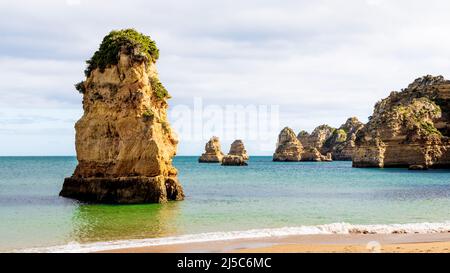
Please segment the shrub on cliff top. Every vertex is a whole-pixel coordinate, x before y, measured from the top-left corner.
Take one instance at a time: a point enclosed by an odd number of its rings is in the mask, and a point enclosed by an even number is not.
[[[85,71],[85,75],[88,77],[93,70],[97,68],[103,70],[109,65],[114,65],[118,63],[119,52],[122,48],[126,50],[128,54],[133,54],[134,57],[145,56],[149,60],[155,62],[159,57],[159,51],[154,41],[150,37],[138,32],[133,29],[125,29],[121,30],[113,30],[106,36],[104,38],[98,50],[94,54],[91,59],[86,61],[87,65],[88,65]]]

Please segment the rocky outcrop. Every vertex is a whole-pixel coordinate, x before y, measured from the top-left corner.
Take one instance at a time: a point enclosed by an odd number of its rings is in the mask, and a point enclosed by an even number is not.
[[[298,138],[302,144],[305,149],[310,148],[315,148],[321,151],[323,146],[325,142],[332,134],[335,130],[336,129],[332,127],[327,125],[321,125],[317,127],[316,127],[311,134],[309,134],[305,131],[301,131],[298,136]]]
[[[245,148],[244,144],[242,140],[236,140],[231,144],[229,153],[227,154],[230,155],[241,156],[244,160],[248,160],[249,158],[249,157]]]
[[[349,117],[346,122],[339,127],[340,130],[342,130],[347,133],[347,137],[348,139],[350,135],[355,134],[364,127],[364,125],[363,123],[359,121],[357,117]]]
[[[201,163],[221,163],[224,155],[221,150],[221,147],[220,142],[218,137],[213,136],[206,144],[205,147],[205,153],[203,153],[199,159],[200,164]]]
[[[246,162],[249,158],[246,150],[242,141],[243,140],[235,140],[231,145],[229,153],[225,156],[223,157],[222,161],[222,165],[230,165],[243,166],[247,165],[247,162]]]
[[[311,136],[304,131],[302,131],[297,137],[293,130],[287,127],[285,127],[280,133],[278,138],[277,147],[275,152],[273,156],[273,161],[291,161],[295,162],[302,161],[331,161],[331,154],[322,155],[316,147],[310,147],[304,148],[302,144],[299,139],[301,136],[307,138]],[[313,143],[313,140],[306,140],[311,142],[307,143]]]
[[[425,76],[417,79],[401,92],[393,92],[386,98],[376,104],[373,114],[364,128],[357,133],[355,142],[356,146],[353,162],[353,167],[408,167],[412,169],[441,168],[450,168],[450,125],[449,121],[450,113],[450,82],[442,77]]]
[[[326,142],[332,135],[335,130],[334,128],[327,125],[321,125],[316,127],[311,134],[307,133],[306,131],[302,131],[297,135],[297,139],[299,140],[303,147],[302,161],[331,161],[331,154],[327,151],[323,151],[323,147]]]
[[[247,166],[248,164],[246,161],[242,156],[232,155],[227,155],[223,157],[222,161],[222,165],[227,166]]]
[[[332,157],[331,153],[327,153],[326,155],[322,154],[318,149],[313,147],[310,147],[305,149],[302,155],[302,160],[300,161],[307,161],[324,162],[328,162],[332,161]]]
[[[322,153],[332,153],[332,160],[351,160],[355,149],[355,145],[356,133],[364,127],[364,124],[359,121],[356,117],[351,117],[343,124],[339,128],[335,130],[332,134],[325,142],[322,148]]]
[[[303,143],[307,144],[306,143],[308,140],[310,135],[307,131],[303,130],[302,131],[301,130],[297,136],[297,139],[302,143]]]
[[[305,131],[301,131],[297,136],[298,140],[302,143],[304,151],[302,158],[306,161],[320,161],[343,160],[351,160],[355,147],[356,133],[365,125],[359,121],[356,117],[351,117],[337,129],[334,128],[328,125],[321,125],[315,128],[311,134]]]
[[[303,147],[299,140],[297,138],[293,130],[287,127],[285,127],[280,133],[278,139],[276,151],[273,155],[273,161],[299,161],[302,159]]]
[[[77,89],[83,94],[83,106],[84,114],[76,124],[76,148],[78,164],[71,178],[66,178],[60,195],[86,201],[108,203],[143,203],[164,202],[168,200],[180,200],[184,198],[183,190],[177,179],[177,171],[171,163],[176,151],[178,142],[168,122],[167,113],[169,95],[159,81],[155,63],[156,58],[150,58],[147,52],[139,52],[143,48],[127,40],[130,35],[143,35],[131,30],[126,30],[121,32],[111,32],[103,41],[99,50],[90,61],[86,80],[77,85]],[[95,66],[93,62],[100,62],[95,56],[108,56],[113,56],[111,63]],[[118,52],[102,52],[106,49],[117,48]],[[109,46],[104,43],[115,43]],[[150,39],[146,36],[141,36],[145,39]]]

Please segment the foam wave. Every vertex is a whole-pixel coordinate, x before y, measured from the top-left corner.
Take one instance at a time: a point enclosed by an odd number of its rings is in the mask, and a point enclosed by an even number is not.
[[[289,236],[296,235],[343,234],[394,234],[398,233],[407,234],[450,233],[450,221],[441,223],[427,223],[375,225],[356,225],[345,223],[336,223],[313,226],[285,227],[281,228],[263,229],[255,229],[243,231],[214,232],[184,235],[168,237],[145,239],[122,240],[101,242],[80,244],[75,241],[65,245],[41,248],[33,248],[18,250],[15,252],[32,252],[83,253],[110,250],[128,248],[156,246],[205,242],[244,239],[248,239]]]

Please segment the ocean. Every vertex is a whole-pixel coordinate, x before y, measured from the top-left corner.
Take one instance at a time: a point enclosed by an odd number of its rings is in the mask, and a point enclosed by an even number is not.
[[[359,169],[351,167],[351,162],[272,162],[271,157],[251,157],[247,167],[222,166],[218,164],[199,164],[196,157],[179,156],[174,159],[174,165],[179,169],[179,178],[187,198],[183,201],[163,204],[127,205],[109,205],[87,204],[58,196],[64,178],[71,175],[77,162],[75,157],[0,157],[0,251],[89,251],[128,246],[152,245],[225,239],[305,234],[347,233],[355,229],[381,233],[401,230],[411,232],[436,232],[450,230],[450,170],[409,171],[404,169]]]

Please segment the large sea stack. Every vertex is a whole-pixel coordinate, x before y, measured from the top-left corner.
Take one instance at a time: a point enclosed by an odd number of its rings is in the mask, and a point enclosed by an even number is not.
[[[408,167],[412,169],[441,168],[450,168],[450,126],[449,122],[450,114],[450,81],[446,80],[441,76],[434,77],[429,75],[417,79],[401,92],[393,92],[386,98],[377,103],[367,125],[357,133],[355,142],[356,148],[353,160],[353,167]]]
[[[160,203],[169,200],[182,200],[184,196],[182,188],[177,179],[177,171],[172,164],[172,159],[176,153],[177,141],[167,120],[167,100],[170,96],[159,80],[155,64],[159,54],[155,44],[150,38],[132,29],[113,31],[104,38],[99,49],[87,63],[86,79],[75,86],[83,95],[83,104],[84,114],[76,124],[76,148],[78,164],[72,177],[66,178],[60,195],[84,201],[107,203]]]

